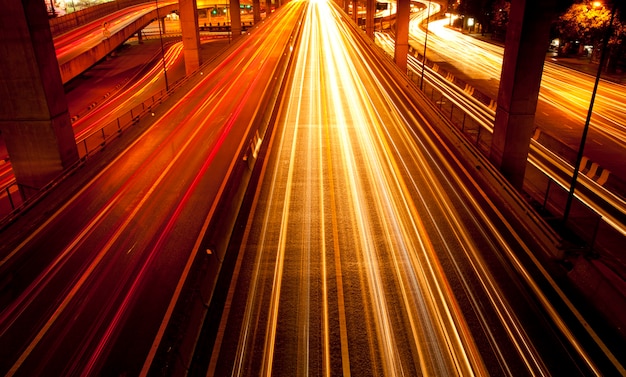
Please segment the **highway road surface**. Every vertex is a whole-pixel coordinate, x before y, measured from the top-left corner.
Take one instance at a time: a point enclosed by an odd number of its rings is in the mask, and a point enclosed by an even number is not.
[[[246,164],[240,159],[256,120],[265,110],[260,107],[261,101],[274,85],[274,74],[290,43],[290,36],[303,6],[296,3],[278,12],[260,28],[233,45],[228,55],[206,67],[206,73],[196,75],[165,104],[154,110],[154,117],[135,126],[134,134],[141,136],[131,142],[132,131],[125,133],[119,141],[108,146],[101,159],[90,159],[82,170],[63,184],[35,208],[0,233],[0,301],[0,374],[29,376],[42,375],[139,375],[186,263],[196,252],[205,227],[223,193],[225,179],[238,164]],[[56,197],[60,197],[55,207],[49,202]]]
[[[583,127],[588,113],[595,77],[547,60],[544,67],[536,119],[537,126],[563,141],[574,150],[578,150]],[[452,65],[460,77],[495,100],[499,84],[504,48],[469,36],[447,27],[449,18],[430,21],[428,28],[427,54],[428,58],[441,64]],[[585,149],[585,155],[625,180],[626,174],[624,164],[614,156],[623,156],[626,145],[626,105],[623,98],[626,93],[626,85],[602,79],[599,86],[590,124],[590,131]],[[424,30],[418,26],[421,22],[421,17],[414,17],[411,26],[411,36],[423,47],[425,36]]]
[[[534,274],[517,264],[515,255],[530,253],[529,247],[507,223],[436,136],[424,118],[404,94],[403,85],[395,83],[386,64],[366,53],[366,42],[356,37],[341,19],[343,14],[323,0],[309,2],[290,88],[283,101],[280,117],[245,229],[233,279],[211,353],[195,357],[207,359],[208,376],[257,376],[352,375],[356,376],[585,375],[600,373],[605,368],[622,368],[611,353],[591,356],[587,342],[581,342],[540,290],[533,290]]]
[[[205,68],[155,112],[153,119],[136,125],[136,138],[109,145],[100,159],[92,159],[37,207],[0,233],[0,373],[8,375],[140,375],[186,265],[201,251],[199,246],[225,188],[225,178],[242,165],[259,118],[264,118],[267,93],[274,89],[276,72],[285,56],[295,57],[273,135],[263,140],[269,150],[261,165],[263,182],[256,189],[227,302],[212,352],[203,355],[209,375],[482,375],[578,375],[624,373],[621,362],[539,267],[532,264],[532,241],[521,238],[434,131],[432,112],[427,116],[413,104],[428,102],[394,78],[401,77],[341,20],[343,14],[325,0],[288,2],[259,28],[233,45],[229,55]],[[294,30],[301,31],[297,45],[291,37]]]

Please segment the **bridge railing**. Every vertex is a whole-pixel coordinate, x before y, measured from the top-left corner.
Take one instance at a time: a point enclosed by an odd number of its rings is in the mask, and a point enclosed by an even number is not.
[[[148,116],[154,116],[153,110],[167,99],[182,85],[191,80],[195,79],[196,74],[192,73],[170,84],[168,90],[163,89],[148,98],[128,111],[120,115],[114,120],[90,132],[76,143],[79,156],[78,161],[72,166],[66,169],[44,187],[40,189],[37,194],[24,199],[15,180],[0,189],[0,229],[4,228],[26,210],[34,205],[52,189],[82,166],[88,158],[101,151],[111,142],[123,134],[128,129],[135,125]],[[220,54],[218,53],[210,59],[204,62],[196,73],[212,63]]]
[[[9,224],[23,212],[39,201],[43,197],[53,188],[83,165],[88,158],[101,151],[112,141],[121,136],[123,132],[137,124],[143,118],[154,115],[153,110],[166,99],[181,85],[188,79],[184,77],[171,85],[169,91],[163,89],[137,105],[129,111],[122,114],[112,121],[99,128],[92,131],[76,142],[79,158],[75,164],[68,168],[44,187],[40,189],[38,193],[26,199],[22,195],[17,184],[14,180],[0,190],[0,229]]]
[[[610,218],[602,215],[576,196],[573,200],[570,213],[566,222],[563,221],[571,174],[563,173],[566,178],[553,178],[537,164],[533,164],[530,158],[527,164],[523,191],[528,200],[543,216],[551,226],[561,234],[566,234],[569,242],[564,245],[566,253],[576,253],[592,258],[602,255],[604,260],[621,260],[623,256],[623,245],[626,241],[626,237],[620,226],[614,226],[613,222],[623,223],[623,214],[618,210],[614,210]],[[469,112],[466,106],[461,107],[442,87],[432,84],[427,80],[422,81],[421,68],[416,71],[409,69],[408,76],[427,96],[455,126],[483,155],[489,156],[492,140],[493,119],[487,126],[484,118]],[[576,152],[562,143],[537,129],[533,138],[546,153],[558,152],[558,156],[571,166],[575,164]],[[612,174],[603,186],[609,191],[626,192],[624,183]],[[490,107],[495,111],[494,103],[487,98],[481,98],[481,95],[473,95],[486,107]],[[436,64],[427,60],[424,65],[430,69],[437,69]],[[582,173],[578,180],[593,180]],[[454,82],[454,78],[444,75],[445,80]],[[419,61],[423,58],[420,54],[413,51]],[[615,268],[620,270],[620,263],[615,263]],[[578,185],[577,194],[583,189]]]

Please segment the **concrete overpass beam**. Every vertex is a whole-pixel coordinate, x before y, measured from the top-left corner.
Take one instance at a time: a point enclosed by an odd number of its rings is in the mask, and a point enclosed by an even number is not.
[[[408,44],[409,28],[410,6],[410,0],[398,0],[397,5],[396,24],[396,35],[394,55],[394,59],[397,65],[406,73],[407,67]]]
[[[545,56],[549,43],[549,34],[551,23],[556,12],[557,0],[513,0],[509,17],[497,104],[493,139],[490,152],[490,160],[516,188],[521,189],[523,184],[527,157],[532,133]]]
[[[180,20],[182,32],[183,46],[186,74],[189,75],[199,69],[199,68],[202,63],[200,53],[200,38],[198,20],[197,4],[196,0],[179,0],[179,4]]]
[[[34,194],[79,159],[56,55],[44,2],[37,0],[0,0],[0,38],[3,42],[0,46],[0,94],[0,132],[6,144],[18,186],[23,195],[27,197]]]

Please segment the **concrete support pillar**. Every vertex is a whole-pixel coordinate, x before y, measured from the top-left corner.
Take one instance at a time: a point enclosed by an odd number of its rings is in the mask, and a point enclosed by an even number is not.
[[[376,0],[366,0],[366,35],[369,37],[373,39],[374,37],[374,24],[376,9]]]
[[[261,4],[260,0],[253,0],[252,6],[253,12],[253,18],[254,24],[256,24],[261,21],[261,14],[260,12]]]
[[[354,22],[358,24],[358,0],[352,0],[352,15]]]
[[[350,5],[351,1],[349,0],[342,0],[343,2],[343,8],[346,14],[349,15],[350,13]]]
[[[231,33],[234,40],[241,36],[242,27],[241,24],[241,19],[240,0],[230,0],[230,7],[229,7],[231,27]]]
[[[408,44],[409,28],[410,6],[410,0],[398,0],[397,5],[396,24],[396,35],[394,55],[394,59],[397,65],[406,73],[407,67]]]
[[[182,34],[184,56],[186,73],[188,75],[198,70],[201,64],[202,64],[200,54],[200,41],[197,6],[196,0],[179,0],[179,5],[180,19]]]
[[[551,22],[556,11],[556,0],[512,0],[499,89],[493,137],[490,153],[490,160],[516,188],[521,189],[523,184],[527,157],[532,133],[545,56],[549,43],[549,34]]]
[[[161,29],[161,33],[165,34],[166,32],[166,27],[165,18],[163,17],[161,18],[159,18],[160,27]]]
[[[4,42],[0,44],[0,105],[0,132],[6,144],[17,183],[23,195],[29,197],[78,160],[78,154],[49,24],[45,3],[39,0],[0,0],[0,40]]]
[[[139,44],[143,44],[143,30],[139,30],[137,33],[138,43]]]

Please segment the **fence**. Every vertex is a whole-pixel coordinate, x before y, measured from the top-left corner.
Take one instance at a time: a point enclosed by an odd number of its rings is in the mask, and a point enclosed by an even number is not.
[[[452,100],[441,91],[431,84],[426,79],[422,84],[423,91],[426,95],[441,111],[483,154],[488,154],[491,146],[492,134],[490,130],[486,128],[472,116],[467,114],[466,110],[456,105]],[[421,75],[413,71],[408,71],[409,78],[419,87],[421,79]]]
[[[65,170],[56,178],[40,190],[34,195],[25,200],[18,188],[18,185],[14,182],[4,187],[0,193],[0,228],[11,222],[17,215],[35,203],[51,189],[57,185],[84,163],[87,158],[100,151],[109,143],[118,137],[126,130],[136,124],[147,115],[152,114],[152,110],[166,99],[176,87],[180,86],[187,79],[185,78],[178,81],[171,86],[170,91],[161,90],[157,93],[114,120],[91,132],[86,136],[77,142],[77,146],[79,157],[78,161],[71,167]]]
[[[44,187],[38,190],[37,194],[24,199],[15,182],[11,183],[0,189],[0,229],[13,221],[23,211],[36,203],[54,187],[70,175],[83,164],[85,160],[95,153],[101,150],[111,141],[123,133],[123,131],[134,125],[147,115],[152,114],[152,110],[164,101],[182,85],[198,76],[195,74],[212,63],[220,55],[219,53],[204,62],[198,71],[184,77],[169,85],[169,90],[161,90],[127,112],[119,116],[113,121],[91,132],[85,137],[77,141],[77,147],[79,155],[78,161],[72,166],[66,169],[57,177]],[[126,3],[135,2],[130,0]]]
[[[526,169],[523,193],[538,211],[543,214],[548,223],[564,237],[566,243],[564,246],[567,252],[580,253],[593,257],[602,254],[604,260],[609,264],[613,262],[616,270],[626,264],[622,250],[626,239],[626,235],[620,230],[621,226],[613,226],[610,219],[604,217],[575,196],[567,222],[563,221],[565,205],[570,185],[560,184],[543,170],[529,162]],[[464,109],[455,104],[445,93],[427,80],[421,83],[422,78],[421,71],[417,72],[409,68],[408,77],[418,86],[422,85],[423,91],[427,96],[465,137],[473,143],[484,156],[489,154],[492,141],[492,131]],[[557,151],[559,157],[573,165],[576,152],[542,132],[542,142],[546,142],[550,151]],[[427,61],[426,65],[431,69],[436,68],[434,63]],[[582,189],[579,183],[576,193]],[[617,222],[622,222],[620,217]],[[586,179],[579,175],[580,179]]]

